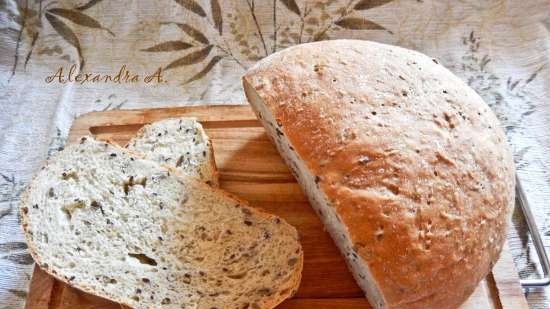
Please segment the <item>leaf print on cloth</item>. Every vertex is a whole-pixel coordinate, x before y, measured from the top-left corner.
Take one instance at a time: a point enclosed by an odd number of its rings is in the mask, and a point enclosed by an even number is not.
[[[24,67],[26,68],[28,63],[31,59],[34,48],[39,38],[40,32],[42,28],[42,17],[44,17],[55,31],[58,34],[68,43],[76,49],[78,57],[80,68],[84,66],[84,59],[80,42],[74,30],[63,20],[67,20],[75,24],[89,28],[103,30],[114,36],[112,31],[104,27],[95,19],[81,12],[81,11],[91,7],[101,1],[93,0],[82,6],[74,9],[69,9],[57,7],[42,11],[42,0],[40,0],[38,12],[27,7],[21,10],[23,14],[20,21],[21,26],[18,41],[17,39],[12,76],[13,76],[17,67],[20,43],[22,40],[23,30],[26,30],[26,35],[31,38],[30,47],[24,59]],[[47,4],[57,3],[53,1]]]
[[[183,23],[176,23],[178,27],[195,40],[199,42],[204,44],[208,44],[210,43],[206,36],[199,31],[193,27],[187,24]]]
[[[27,244],[23,242],[10,242],[6,243],[0,243],[0,253],[11,252],[9,251],[20,250],[24,250],[28,248]]]
[[[142,49],[141,50],[141,51],[150,52],[161,52],[176,51],[188,49],[188,48],[193,47],[193,45],[186,42],[180,41],[168,41],[153,46],[148,48]]]
[[[29,58],[37,38],[38,38],[38,28],[40,23],[39,18],[40,13],[37,12],[29,7],[28,1],[25,1],[25,7],[22,7],[17,1],[17,11],[13,12],[12,15],[7,17],[14,20],[16,24],[20,27],[19,29],[5,28],[5,30],[10,32],[11,36],[16,36],[15,43],[14,59],[9,78],[8,79],[8,83],[12,79],[16,72],[19,60],[19,50],[24,36],[32,37],[31,47],[25,58],[25,67]]]
[[[370,29],[375,30],[381,30],[386,29],[381,26],[380,25],[366,19],[350,17],[351,18],[344,18],[334,23],[339,26],[347,29],[360,30],[366,30]]]
[[[64,145],[66,144],[66,136],[63,135],[61,129],[58,127],[56,127],[56,132],[55,136],[53,136],[48,147],[48,157],[64,149]]]
[[[17,264],[26,265],[30,265],[34,263],[34,261],[32,257],[29,253],[13,253],[15,254],[11,254],[1,257],[1,259],[8,260]]]
[[[77,51],[79,58],[79,62],[81,70],[84,65],[84,59],[83,59],[81,46],[78,38],[72,29],[70,28],[63,22],[60,19],[49,13],[46,13],[45,15],[50,24],[57,33],[68,43],[74,47]]]
[[[19,46],[26,36],[30,41],[30,45],[23,60],[25,70],[33,54],[34,48],[40,37],[41,32],[43,25],[42,20],[43,16],[47,22],[60,37],[77,50],[79,67],[82,68],[85,62],[83,56],[82,47],[75,31],[66,21],[81,26],[92,29],[104,30],[112,36],[116,36],[113,32],[107,28],[102,26],[101,23],[92,17],[82,12],[82,11],[92,7],[102,1],[100,0],[92,0],[83,5],[73,9],[67,8],[57,7],[46,9],[47,6],[59,4],[57,1],[51,1],[44,5],[42,0],[37,0],[38,8],[33,10],[28,6],[30,1],[25,1],[25,8],[18,6],[20,14],[14,19],[20,26],[15,47],[14,60],[11,75],[8,81],[12,78],[16,71],[19,60]]]
[[[8,290],[8,291],[13,294],[17,297],[24,299],[27,297],[27,293],[26,291],[11,289]]]
[[[222,35],[223,31],[223,18],[221,8],[219,3],[218,0],[211,0],[211,7],[212,17],[214,24],[218,30],[219,34]]]
[[[164,22],[160,24],[174,24],[186,34],[197,42],[203,44],[201,49],[192,52],[184,56],[173,61],[166,66],[163,70],[168,70],[184,66],[187,66],[199,63],[205,60],[209,55],[215,46],[211,44],[209,39],[202,33],[194,27],[185,23],[169,22]],[[142,50],[143,51],[151,52],[170,51],[174,51],[187,49],[193,46],[192,44],[181,41],[167,41]]]
[[[184,84],[203,78],[221,61],[232,61],[245,70],[255,62],[281,49],[297,44],[340,37],[342,32],[367,31],[385,31],[392,34],[386,27],[363,16],[363,13],[371,9],[380,7],[394,0],[354,0],[344,1],[322,0],[312,2],[303,0],[271,0],[268,4],[254,0],[244,0],[240,6],[234,3],[216,0],[173,0],[189,15],[181,14],[185,20],[161,21],[159,25],[171,25],[180,29],[184,34],[183,38],[150,44],[140,50],[144,52],[173,52],[184,51],[184,53],[167,64],[165,70],[179,69],[191,72],[196,68],[184,68],[202,64],[202,68],[189,79],[185,80]],[[269,23],[264,19],[269,15]],[[269,8],[272,12],[265,12]]]
[[[370,5],[364,1],[360,1],[354,4],[354,1],[351,1],[346,5],[337,9],[334,13],[330,13],[329,16],[335,15],[339,17],[330,21],[328,25],[327,25],[315,34],[312,41],[316,41],[328,39],[331,37],[327,34],[336,25],[345,29],[358,30],[387,30],[391,34],[393,33],[384,27],[376,23],[365,18],[350,16],[354,13],[361,11],[362,12],[368,9],[376,7],[380,5],[388,3],[393,1],[369,1]],[[375,2],[380,4],[376,6]]]
[[[78,10],[85,10],[90,8],[94,6],[103,0],[90,0],[90,1],[81,6],[75,8]]]
[[[354,9],[357,10],[366,10],[380,6],[390,2],[394,0],[362,0],[360,1],[354,5]]]
[[[489,55],[481,52],[480,46],[482,43],[481,39],[472,31],[466,36],[462,37],[461,42],[466,48],[466,52],[462,57],[462,63],[457,69],[463,72],[466,78],[467,84],[480,94],[499,118],[508,134],[514,133],[520,126],[523,121],[535,111],[535,104],[528,98],[532,97],[529,93],[529,84],[535,80],[542,67],[522,78],[510,77],[506,78],[506,83],[491,70],[491,59]],[[516,110],[520,108],[522,112],[512,113],[510,111]]]
[[[185,84],[189,83],[202,78],[211,71],[214,67],[214,66],[223,58],[219,56],[214,56],[204,69],[199,72],[191,78],[184,83]]]
[[[103,26],[96,20],[78,10],[74,10],[61,8],[51,8],[46,11],[45,16],[52,27],[65,41],[74,47],[77,51],[79,58],[80,69],[82,69],[85,63],[79,39],[73,30],[63,21],[59,17],[66,19],[75,24],[94,29],[99,29],[107,31],[110,35],[115,36],[113,32]],[[88,4],[95,5],[97,2]]]
[[[264,53],[265,51],[265,56],[268,56],[268,51],[266,46],[266,42],[260,26],[258,22],[258,19],[256,15],[255,6],[255,1],[253,0],[246,0],[249,9],[256,28],[257,33],[263,47]]]
[[[190,11],[202,17],[206,17],[206,13],[204,10],[196,1],[192,0],[175,0],[178,4]]]
[[[71,10],[59,8],[53,8],[46,11],[48,12],[65,18],[71,21],[76,24],[87,27],[92,28],[101,29],[106,31],[113,36],[115,36],[113,32],[108,29],[103,27],[100,23],[91,17],[83,13],[76,10]]]
[[[144,52],[160,52],[179,51],[194,47],[200,47],[200,49],[192,51],[169,63],[163,70],[167,70],[199,64],[208,61],[206,64],[201,70],[183,83],[186,84],[202,78],[207,75],[220,60],[224,58],[235,61],[242,69],[246,68],[235,56],[233,52],[223,38],[223,19],[222,9],[218,0],[211,0],[210,4],[212,23],[209,20],[206,13],[200,4],[195,1],[174,0],[180,5],[187,10],[192,12],[201,17],[207,25],[211,26],[213,31],[207,31],[207,29],[200,29],[196,26],[188,23],[176,22],[161,22],[160,25],[175,25],[184,33],[198,45],[182,41],[166,41],[140,50]],[[209,37],[204,33],[211,33],[213,32],[219,34],[219,37]],[[207,59],[214,50],[220,53],[214,55],[209,61]]]
[[[0,173],[0,226],[3,218],[7,218],[17,210],[19,198],[25,187],[25,183],[15,178],[14,174],[8,175]]]
[[[13,208],[8,205],[8,207],[4,208],[0,207],[0,220],[6,216],[10,214],[11,214],[12,209]]]
[[[293,12],[299,16],[301,16],[301,13],[299,8],[295,0],[280,0],[284,5],[287,8],[292,12]]]
[[[208,46],[200,50],[191,53],[181,58],[174,61],[167,66],[164,70],[167,70],[183,66],[195,64],[200,62],[207,58],[211,51],[213,47],[212,45],[208,45]]]
[[[11,261],[17,264],[25,265],[29,265],[34,262],[31,256],[27,251],[28,247],[26,243],[22,242],[9,242],[5,243],[0,243],[0,259],[5,260]]]

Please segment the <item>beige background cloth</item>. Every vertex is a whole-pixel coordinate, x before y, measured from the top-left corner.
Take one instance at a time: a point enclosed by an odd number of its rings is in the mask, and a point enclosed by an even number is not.
[[[48,156],[62,147],[74,117],[90,111],[124,108],[140,108],[220,103],[240,104],[244,102],[239,77],[254,62],[273,52],[295,44],[325,39],[352,38],[372,40],[416,49],[438,59],[480,93],[498,115],[514,150],[517,168],[547,246],[550,242],[550,103],[550,1],[524,0],[339,0],[261,0],[159,0],[155,1],[105,0],[52,1],[48,0],[0,0],[0,308],[22,308],[33,264],[19,229],[17,211],[19,196],[25,185]],[[520,214],[516,209],[508,237],[521,278],[540,276],[540,269]],[[61,83],[58,78],[47,79],[61,68],[66,76],[72,63],[81,72],[115,76],[124,65],[130,76],[138,75],[138,82],[101,82]],[[527,295],[531,308],[550,308],[550,292],[540,289],[528,291]],[[163,67],[161,83],[157,78],[146,84],[143,78],[159,69]]]

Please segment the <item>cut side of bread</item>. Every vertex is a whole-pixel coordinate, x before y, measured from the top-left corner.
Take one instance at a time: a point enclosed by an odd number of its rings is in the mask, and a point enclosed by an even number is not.
[[[118,147],[95,140],[91,137],[84,137],[77,143],[69,146],[51,158],[32,181],[22,197],[21,207],[22,223],[32,256],[40,267],[52,275],[79,289],[134,308],[196,308],[200,309],[225,308],[272,308],[295,293],[300,281],[303,257],[296,230],[280,218],[249,207],[242,201],[191,177],[182,177],[152,161],[143,159]]]
[[[515,172],[511,153],[504,134],[496,117],[475,91],[433,59],[419,53],[394,46],[359,40],[332,40],[295,46],[263,58],[243,76],[243,86],[249,102],[345,258],[352,273],[373,307],[380,309],[458,308],[471,294],[498,259],[505,237],[509,211],[514,202]]]
[[[146,125],[139,130],[135,137],[130,140],[126,147],[130,150],[144,154],[145,158],[163,164],[173,167],[185,175],[196,177],[213,186],[217,187],[219,182],[216,167],[212,145],[201,124],[195,118],[172,118],[162,120]]]
[[[330,207],[330,203],[327,197],[320,189],[318,185],[319,180],[312,174],[308,170],[303,161],[299,158],[288,140],[282,137],[277,122],[269,110],[262,104],[259,96],[247,85],[245,87],[248,99],[253,105],[265,128],[268,135],[275,145],[283,157],[285,162],[308,198],[311,205],[315,210],[326,229],[334,240],[339,250],[343,254],[356,282],[369,298],[370,304],[375,308],[384,308],[384,300],[379,288],[372,276],[366,262],[358,256],[354,250],[354,246],[350,239],[347,229],[338,217],[334,208]]]
[[[288,140],[283,137],[275,119],[271,113],[262,102],[260,97],[257,94],[248,84],[245,84],[246,93],[249,101],[254,107],[271,140],[282,155],[285,162],[294,176],[300,184],[302,189],[308,198],[312,207],[313,207],[340,251],[346,259],[347,264],[351,271],[357,283],[368,297],[370,303],[374,308],[381,309],[385,308],[385,303],[381,292],[370,272],[367,264],[363,259],[359,258],[350,239],[348,230],[341,222],[334,208],[330,207],[330,203],[327,197],[320,189],[318,185],[319,180],[308,170],[304,163],[298,156]]]

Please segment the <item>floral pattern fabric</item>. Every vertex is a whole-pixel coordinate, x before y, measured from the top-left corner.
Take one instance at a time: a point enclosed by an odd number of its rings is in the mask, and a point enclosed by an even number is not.
[[[550,155],[550,40],[550,0],[487,0],[182,0],[134,1],[128,0],[3,0],[0,4],[0,308],[23,308],[33,264],[19,227],[18,202],[24,187],[47,157],[62,148],[72,121],[81,114],[92,111],[126,108],[141,108],[203,104],[244,104],[240,77],[246,69],[267,55],[293,45],[321,40],[348,38],[372,40],[415,49],[434,57],[463,79],[481,95],[500,118],[514,151],[518,171],[546,245],[550,247]],[[520,212],[515,210],[508,238],[521,278],[538,277],[541,272]],[[531,290],[526,295],[532,308],[550,308],[550,293],[543,290]]]

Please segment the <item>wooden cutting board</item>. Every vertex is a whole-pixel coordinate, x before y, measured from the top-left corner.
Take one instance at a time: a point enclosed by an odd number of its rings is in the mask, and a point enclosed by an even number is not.
[[[331,308],[353,309],[370,307],[347,269],[343,259],[305,198],[297,184],[266,135],[262,127],[249,107],[241,105],[202,106],[160,109],[124,110],[89,113],[76,119],[70,132],[69,143],[81,136],[91,134],[100,139],[109,139],[123,146],[142,125],[165,118],[184,116],[196,117],[203,125],[213,142],[215,157],[221,176],[221,187],[249,201],[252,206],[261,208],[282,217],[298,229],[304,252],[304,267],[301,285],[294,298],[286,301],[278,307],[286,309]],[[517,309],[528,308],[520,286],[518,276],[506,245],[502,257],[493,270],[461,309]],[[36,267],[31,282],[26,308],[33,309],[65,309],[74,308],[89,309],[93,308],[120,309],[119,305],[74,289],[54,279]],[[452,282],[445,288],[452,289]]]

